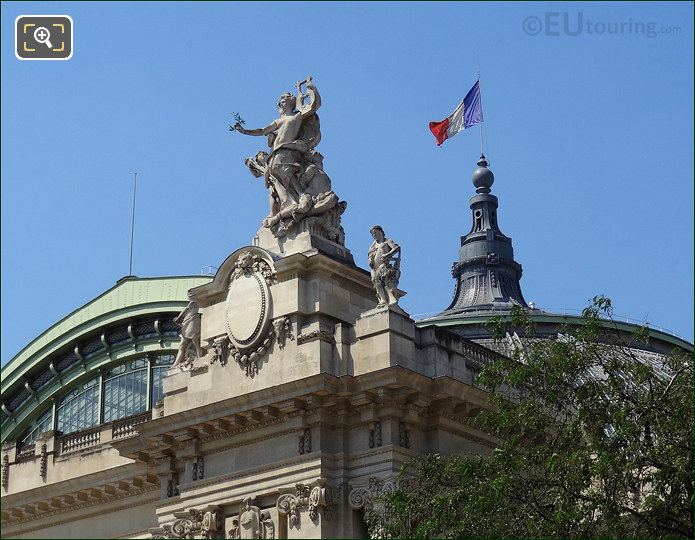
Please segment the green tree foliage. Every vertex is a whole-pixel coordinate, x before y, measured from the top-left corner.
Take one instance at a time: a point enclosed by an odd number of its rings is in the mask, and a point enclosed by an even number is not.
[[[491,320],[491,327],[499,340],[508,332],[517,332],[523,344],[509,357],[504,357],[484,367],[475,383],[489,389],[494,408],[475,417],[479,427],[500,437],[502,442],[490,455],[426,456],[403,467],[398,490],[384,496],[366,516],[373,534],[390,537],[641,538],[693,538],[693,368],[691,355],[678,350],[667,356],[637,356],[632,346],[647,339],[646,328],[627,338],[614,330],[609,299],[599,297],[583,313],[583,324],[564,327],[558,339],[534,339],[534,326],[523,309],[515,309],[509,318]]]

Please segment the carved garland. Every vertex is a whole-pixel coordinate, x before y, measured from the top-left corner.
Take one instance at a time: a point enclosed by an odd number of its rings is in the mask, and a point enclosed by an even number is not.
[[[245,372],[246,376],[253,378],[259,372],[259,362],[265,354],[270,346],[274,335],[274,330],[271,329],[269,333],[260,346],[255,349],[250,351],[248,350],[245,351],[237,349],[233,344],[229,343],[229,353]]]
[[[47,446],[44,442],[41,447],[40,471],[40,476],[44,482],[46,481],[47,471]]]
[[[4,455],[2,462],[2,478],[1,482],[3,489],[7,490],[9,483],[9,459],[8,455]]]

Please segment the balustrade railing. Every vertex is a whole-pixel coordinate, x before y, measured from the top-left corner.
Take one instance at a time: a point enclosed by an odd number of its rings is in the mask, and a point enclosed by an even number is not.
[[[150,411],[120,420],[114,421],[112,428],[112,438],[114,439],[127,437],[138,433],[137,426],[149,420],[150,418]]]
[[[29,459],[35,457],[35,446],[32,442],[32,444],[25,446],[21,447],[17,453],[17,460],[19,461]]]
[[[101,433],[101,427],[97,427],[88,430],[66,435],[60,438],[60,452],[65,453],[85,448],[99,444]]]

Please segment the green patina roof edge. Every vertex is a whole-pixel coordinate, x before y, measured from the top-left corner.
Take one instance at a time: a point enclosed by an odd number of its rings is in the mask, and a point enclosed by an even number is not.
[[[509,318],[508,314],[491,313],[490,315],[457,316],[438,318],[422,319],[414,322],[420,328],[431,326],[439,326],[443,327],[452,326],[480,324],[484,324],[492,318],[496,317]],[[691,343],[677,336],[653,328],[647,325],[650,337],[654,337],[691,352],[695,350],[695,346]],[[582,320],[582,316],[545,313],[541,314],[529,314],[533,321],[537,322],[578,324]],[[642,325],[613,320],[603,320],[606,327],[610,324],[612,328],[632,333],[635,329],[643,327]]]
[[[147,282],[161,282],[179,286],[184,285],[186,290],[210,281],[212,276],[190,276],[141,277],[129,276],[121,279],[113,286],[68,314],[52,325],[31,341],[1,368],[0,373],[2,377],[2,394],[13,383],[20,368],[25,372],[40,362],[44,355],[38,353],[52,343],[60,341],[62,337],[79,327],[84,325],[90,321],[104,316],[109,313],[114,313],[120,311],[125,307],[132,307],[140,305],[177,302],[185,302],[187,298],[155,298],[149,297],[124,306],[119,306],[109,309],[104,309],[94,316],[85,320],[77,320],[80,313],[88,309],[94,309],[100,302],[104,303],[116,290]],[[75,323],[66,327],[57,335],[50,337],[51,332],[74,317]],[[26,363],[33,356],[37,356],[33,362]]]

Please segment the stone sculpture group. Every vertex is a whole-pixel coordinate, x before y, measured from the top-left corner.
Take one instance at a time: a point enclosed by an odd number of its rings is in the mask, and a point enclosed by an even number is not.
[[[332,189],[330,179],[323,169],[323,157],[315,148],[321,140],[320,122],[317,112],[321,105],[321,98],[310,75],[305,80],[296,82],[297,96],[287,92],[281,95],[277,104],[279,117],[263,128],[245,129],[239,121],[233,127],[233,131],[252,136],[266,136],[270,152],[260,151],[254,156],[246,159],[245,164],[256,178],[263,177],[269,193],[269,214],[262,222],[277,238],[283,238],[293,231],[301,220],[313,220],[308,225],[320,230],[326,238],[341,245],[344,245],[344,232],[340,224],[340,217],[348,204],[340,200]]]
[[[267,136],[271,152],[261,151],[244,161],[254,177],[263,177],[269,192],[269,213],[262,223],[279,240],[297,232],[300,225],[309,231],[344,246],[344,232],[339,219],[348,205],[332,191],[331,180],[323,169],[323,156],[314,149],[322,139],[317,111],[321,105],[321,98],[311,76],[296,83],[297,97],[287,92],[281,95],[278,103],[279,117],[264,128],[246,129],[240,116],[230,129],[245,135]],[[173,366],[182,369],[192,368],[195,358],[202,358],[211,350],[211,361],[226,365],[228,358],[233,358],[250,378],[258,372],[261,360],[275,341],[281,350],[288,339],[294,340],[288,319],[283,317],[269,322],[268,309],[268,287],[276,283],[271,259],[264,260],[263,250],[240,253],[226,284],[227,294],[225,314],[227,335],[218,338],[206,348],[201,346],[201,316],[194,300],[173,320],[182,326],[180,348]],[[382,227],[376,224],[370,231],[374,240],[369,248],[367,258],[378,303],[377,309],[390,308],[398,304],[401,252],[400,246],[386,236]],[[249,314],[245,292],[258,288],[258,323],[249,335],[246,324]],[[237,319],[244,323],[237,329]]]

